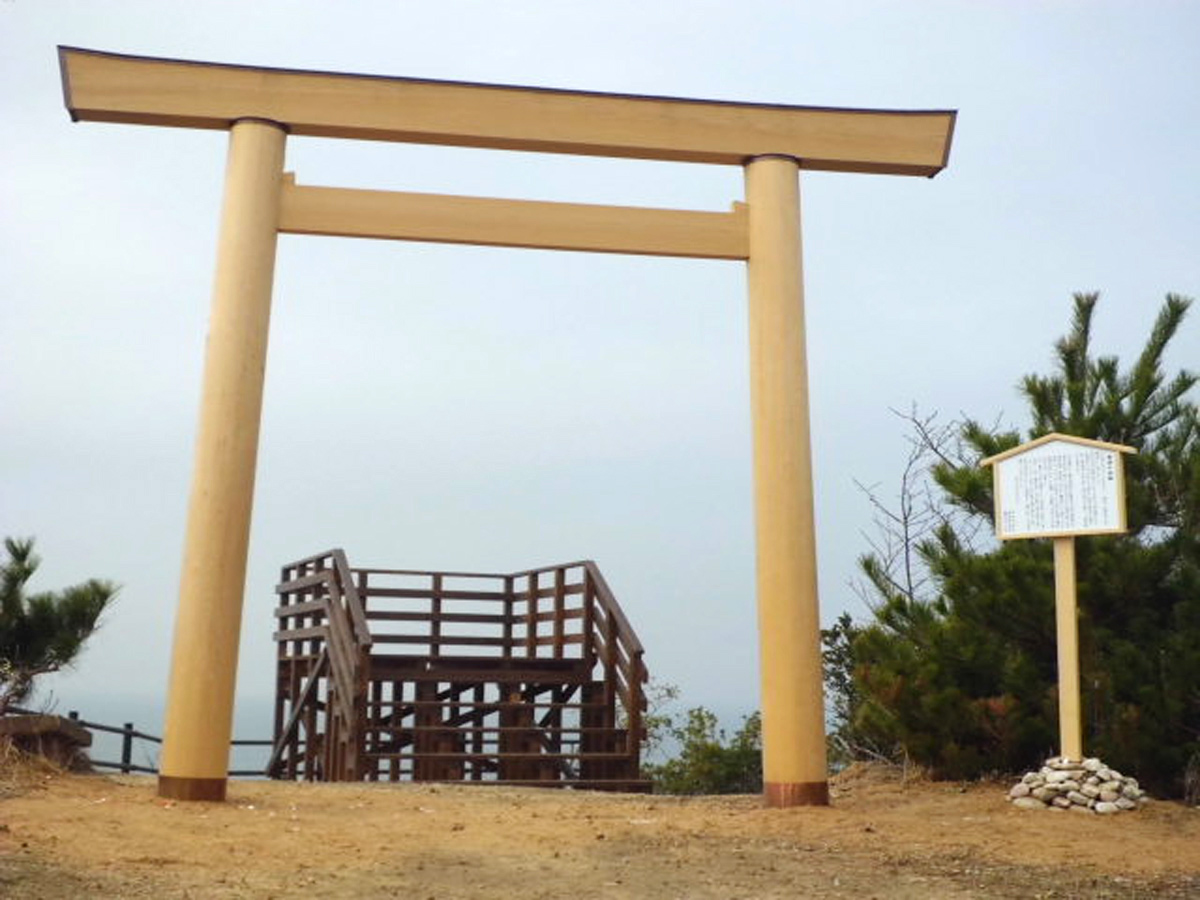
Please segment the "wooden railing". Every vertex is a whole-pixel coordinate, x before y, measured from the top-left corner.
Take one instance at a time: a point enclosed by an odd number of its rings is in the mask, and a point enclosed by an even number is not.
[[[496,657],[509,660],[577,659],[588,664],[601,663],[605,688],[622,708],[632,750],[636,754],[643,736],[644,685],[647,680],[643,648],[595,562],[586,560],[505,574],[375,569],[353,569],[376,645],[402,645],[404,655],[425,656],[434,660],[448,657]]]
[[[276,707],[276,745],[268,765],[268,774],[277,774],[284,754],[299,747],[301,726],[311,737],[318,733],[318,714],[324,716],[323,770],[338,780],[356,780],[361,777],[361,737],[372,639],[355,579],[341,550],[337,549],[284,566],[278,591],[282,601],[276,612],[280,628],[274,633],[281,658],[310,659],[311,665],[293,671],[292,702],[287,723],[280,722],[282,708]],[[322,698],[316,696],[327,668],[330,685]],[[314,752],[313,741],[306,741],[306,752]]]
[[[529,682],[536,674],[567,666],[578,672],[601,671],[588,679],[587,717],[576,730],[593,752],[625,756],[635,773],[644,731],[646,671],[642,647],[603,576],[591,560],[508,573],[446,572],[393,569],[348,568],[343,551],[335,550],[286,566],[277,591],[280,595],[278,640],[280,668],[291,706],[285,722],[283,704],[277,708],[276,733],[282,735],[272,760],[272,774],[295,778],[301,752],[310,759],[318,752],[327,760],[322,769],[350,778],[363,778],[361,767],[338,766],[330,757],[329,741],[377,729],[384,707],[393,720],[400,708],[395,701],[374,702],[362,700],[372,648],[377,666],[408,666],[417,660],[447,683],[466,683],[486,677],[496,681]],[[547,731],[547,751],[562,751],[562,733],[550,737],[554,722],[550,713],[537,725]],[[483,733],[507,731],[464,720],[464,729],[480,747]],[[324,676],[334,683],[332,699],[319,696],[318,683]],[[393,746],[394,756],[415,757],[416,749]],[[403,704],[406,710],[439,702],[421,699]],[[423,731],[420,726],[406,730],[408,742]],[[358,698],[352,711],[341,698]]]
[[[648,679],[648,673],[643,659],[644,650],[602,575],[592,561],[585,561],[589,596],[594,596],[591,628],[593,652],[604,662],[605,690],[614,692],[624,710],[629,744],[627,749],[637,758],[641,743],[645,738],[644,716],[647,706],[644,686]]]
[[[87,762],[92,768],[114,770],[124,774],[136,773],[159,774],[156,763],[157,750],[142,753],[149,765],[134,762],[135,741],[158,745],[163,744],[160,736],[141,731],[131,722],[126,722],[120,727],[80,718],[78,711],[71,710],[67,715],[67,720],[93,733],[119,735],[121,740],[119,761],[94,758],[94,751],[87,751]],[[231,748],[244,747],[272,747],[274,741],[263,739],[233,739],[230,743]],[[264,768],[251,769],[229,769],[228,777],[263,777]],[[38,711],[12,706],[6,711],[10,715],[47,715]]]

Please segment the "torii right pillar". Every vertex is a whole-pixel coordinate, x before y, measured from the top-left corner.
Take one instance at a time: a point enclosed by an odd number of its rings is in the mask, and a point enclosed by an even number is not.
[[[764,799],[768,806],[825,805],[829,803],[818,597],[799,210],[799,162],[793,157],[772,155],[753,158],[745,165],[749,228],[748,285],[758,604],[762,706]]]

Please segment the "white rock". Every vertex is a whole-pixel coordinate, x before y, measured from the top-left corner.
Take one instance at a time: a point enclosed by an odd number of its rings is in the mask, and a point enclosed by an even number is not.
[[[1086,807],[1089,805],[1090,798],[1078,791],[1072,790],[1067,793],[1067,799],[1071,801],[1074,804]]]
[[[1070,800],[1063,796],[1058,796],[1052,799],[1052,805],[1064,809],[1068,808],[1072,805]]]
[[[1014,799],[1030,795],[1031,789],[1027,783],[1021,782],[1012,787],[1009,792],[1009,796]]]
[[[1120,792],[1108,790],[1099,791],[1098,799],[1103,802],[1115,802],[1121,798]]]
[[[1070,778],[1070,773],[1063,771],[1053,771],[1047,774],[1046,780],[1048,784],[1060,784],[1069,780]]]
[[[1119,812],[1120,808],[1116,803],[1104,802],[1096,803],[1095,812],[1099,814],[1113,814]]]
[[[1042,786],[1033,789],[1030,796],[1047,803],[1060,793],[1054,788],[1046,786]]]
[[[1015,807],[1023,809],[1046,809],[1046,804],[1032,797],[1024,796],[1016,798],[1012,801]]]
[[[1102,797],[1102,790],[1094,784],[1086,783],[1080,787],[1080,793],[1091,799]]]
[[[1138,808],[1138,804],[1136,802],[1120,796],[1115,802],[1115,805],[1122,810],[1130,810]]]
[[[1089,758],[1082,761],[1082,768],[1090,772],[1096,772],[1103,768],[1102,762],[1097,758]]]

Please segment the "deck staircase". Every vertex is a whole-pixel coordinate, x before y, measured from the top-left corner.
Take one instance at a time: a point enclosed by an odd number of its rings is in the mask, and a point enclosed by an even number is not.
[[[649,790],[639,771],[647,674],[642,647],[594,562],[585,561],[508,574],[494,574],[351,568],[340,549],[285,565],[277,592],[277,675],[274,748],[266,773],[273,778],[337,781],[473,782],[632,791]]]

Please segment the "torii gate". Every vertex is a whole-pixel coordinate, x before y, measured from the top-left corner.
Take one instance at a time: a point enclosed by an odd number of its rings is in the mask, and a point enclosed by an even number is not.
[[[131,56],[59,47],[65,102],[73,120],[229,130],[230,142],[158,788],[159,796],[184,800],[224,800],[277,234],[281,232],[738,260],[747,261],[764,759],[764,799],[769,806],[828,803],[802,284],[798,171],[815,170],[933,176],[947,164],[956,112],[855,110],[690,100],[238,66]],[[747,201],[724,213],[537,202],[299,186],[283,169],[287,134],[744,166]]]

